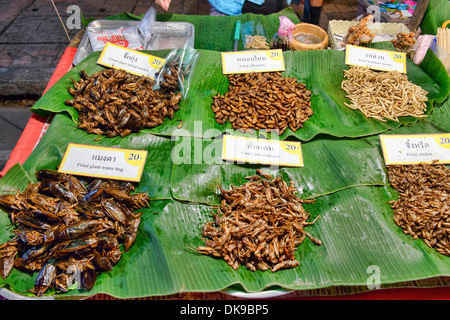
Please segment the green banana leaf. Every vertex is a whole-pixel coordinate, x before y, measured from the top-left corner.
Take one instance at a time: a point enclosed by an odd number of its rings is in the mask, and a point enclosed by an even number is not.
[[[282,169],[285,179],[294,179],[299,185],[300,195],[315,196],[315,204],[305,204],[305,208],[311,215],[311,220],[321,215],[314,225],[307,227],[307,231],[322,241],[322,246],[316,246],[308,239],[298,248],[296,256],[301,263],[299,267],[274,273],[257,271],[252,272],[241,267],[235,272],[223,261],[195,253],[190,248],[202,245],[201,226],[210,219],[214,207],[206,205],[168,199],[151,202],[150,208],[144,210],[143,219],[136,242],[132,249],[124,255],[112,272],[100,275],[93,289],[88,292],[76,289],[64,294],[56,294],[57,299],[84,297],[100,293],[108,294],[120,298],[130,298],[167,295],[182,292],[211,292],[221,290],[237,289],[242,292],[254,293],[273,289],[282,293],[286,290],[300,290],[315,294],[322,292],[329,294],[339,294],[344,286],[351,292],[366,290],[373,279],[378,279],[381,287],[407,286],[409,281],[423,281],[430,278],[449,276],[450,258],[439,255],[420,241],[403,234],[393,221],[389,201],[397,198],[397,192],[387,185],[378,136],[359,139],[318,139],[302,144],[305,163],[305,167],[297,171],[286,168]],[[216,194],[208,198],[208,192],[214,193],[218,184],[228,185],[242,183],[244,175],[252,174],[257,166],[222,165],[220,169],[216,170],[214,149],[220,150],[220,138],[211,141],[190,138],[193,166],[177,166],[179,147],[187,138],[178,138],[172,152],[174,161],[170,185],[179,191],[181,182],[186,189],[200,189],[200,195],[215,204]],[[63,115],[57,115],[44,138],[23,166],[15,165],[0,181],[0,192],[5,193],[24,189],[28,182],[34,181],[33,171],[41,167],[57,167],[63,149],[68,140],[94,143],[86,133],[71,135],[73,124],[69,118]],[[27,295],[27,290],[33,286],[36,274],[13,271],[8,278],[0,282],[0,286],[18,294]],[[400,133],[441,132],[433,124],[424,121],[390,131]],[[7,214],[0,212],[0,242],[6,242],[11,236],[11,227]],[[139,134],[128,143],[118,142],[119,147],[129,146],[133,139],[135,148],[141,148],[141,143],[147,144]],[[39,155],[53,148],[49,153],[57,156],[46,155],[57,164],[52,164]],[[218,171],[225,176],[223,181],[214,178]],[[203,159],[195,150],[199,140]],[[209,166],[212,170],[201,172],[199,166]],[[111,146],[105,138],[96,143]],[[155,153],[165,149],[155,144]],[[137,188],[144,191],[146,183],[141,183]],[[201,189],[201,176],[206,185],[205,190]],[[209,161],[205,165],[206,155],[214,155]],[[152,167],[146,165],[146,171],[152,171]],[[277,175],[282,171],[271,170]],[[195,200],[195,192],[189,198]],[[186,179],[181,173],[185,170]]]
[[[404,117],[399,122],[391,121],[383,122],[373,119],[368,119],[359,111],[350,109],[343,104],[349,102],[340,86],[343,79],[343,70],[347,68],[344,59],[344,52],[332,50],[319,50],[298,52],[289,51],[284,53],[286,69],[285,76],[295,77],[312,91],[311,104],[314,114],[305,124],[303,128],[293,132],[288,128],[279,138],[284,140],[291,136],[303,141],[308,141],[320,134],[326,134],[337,137],[358,137],[381,133],[408,123],[417,122],[418,118]],[[214,114],[211,109],[212,97],[218,93],[223,94],[228,91],[228,79],[222,74],[221,63],[221,56],[219,52],[199,50],[200,56],[194,72],[186,99],[181,102],[180,109],[172,120],[166,119],[163,124],[155,128],[141,130],[153,134],[167,136],[181,136],[210,137],[232,130],[231,124],[219,125],[214,118]],[[77,111],[73,108],[65,105],[64,100],[72,98],[66,88],[71,84],[70,78],[78,80],[80,71],[85,70],[89,75],[104,68],[96,63],[100,52],[94,52],[65,75],[41,97],[31,109],[35,113],[42,115],[65,112],[69,114],[73,120],[77,122]],[[446,73],[438,73],[435,79],[431,78],[423,69],[408,60],[408,76],[411,81],[421,86],[429,92],[428,96],[429,100],[427,114],[432,112],[433,101],[442,102],[448,95],[450,84],[450,79]],[[433,65],[439,71],[443,64],[431,55],[428,65]],[[168,54],[168,50],[148,52],[155,56],[164,57]],[[236,135],[244,135],[239,131],[235,131]],[[182,128],[177,128],[182,119]],[[269,138],[275,134],[267,134]]]
[[[428,120],[435,125],[440,128],[445,132],[450,132],[450,97],[448,97],[444,102],[437,104],[434,105],[434,109],[432,115],[431,113]]]
[[[150,208],[144,210],[142,222],[135,245],[122,258],[112,271],[99,276],[93,289],[88,292],[75,289],[66,294],[56,295],[56,299],[92,295],[98,293],[108,294],[120,298],[133,298],[164,295],[182,292],[209,292],[239,287],[245,292],[253,293],[271,289],[280,290],[317,290],[326,288],[332,292],[334,288],[345,286],[368,290],[368,285],[391,286],[400,283],[450,275],[450,258],[439,255],[419,240],[414,240],[401,232],[392,219],[392,211],[386,201],[397,198],[396,192],[389,187],[365,187],[350,188],[318,198],[314,204],[305,204],[305,208],[311,215],[311,219],[321,215],[314,225],[306,227],[308,232],[322,241],[322,246],[314,245],[308,238],[297,248],[296,257],[301,263],[298,267],[273,273],[265,271],[252,272],[241,266],[236,272],[228,266],[225,261],[196,253],[191,248],[204,244],[201,238],[201,226],[212,219],[210,207],[171,200],[152,201]],[[19,294],[27,294],[26,290],[32,286],[36,274],[28,274],[14,270],[8,278],[0,281],[0,286]],[[0,221],[4,229],[6,222],[3,216]],[[5,185],[3,178],[0,182],[2,189]]]
[[[144,210],[143,219],[136,242],[132,249],[124,255],[112,272],[100,275],[93,289],[88,292],[76,289],[64,294],[57,294],[55,298],[71,298],[103,293],[122,298],[130,298],[165,295],[183,292],[208,292],[233,289],[251,293],[267,290],[325,290],[330,294],[337,294],[342,286],[348,286],[351,291],[367,290],[367,284],[373,272],[378,271],[380,287],[401,286],[408,282],[425,280],[431,278],[449,276],[450,258],[439,255],[419,240],[414,240],[402,232],[394,223],[388,201],[398,198],[397,192],[386,185],[386,177],[382,163],[378,136],[362,139],[345,139],[323,138],[302,144],[306,167],[296,172],[283,167],[284,179],[294,179],[300,186],[300,191],[316,198],[315,204],[305,204],[305,208],[311,215],[311,220],[321,215],[314,225],[307,227],[307,231],[322,241],[322,246],[317,246],[307,239],[298,249],[296,255],[301,263],[299,267],[274,273],[257,271],[252,272],[241,267],[235,272],[223,261],[195,253],[190,248],[202,245],[201,226],[211,219],[212,206],[168,199],[152,201],[150,208]],[[142,148],[149,144],[154,146],[153,154],[164,153],[153,165],[146,164],[146,174],[151,174],[159,166],[163,166],[162,172],[170,171],[171,181],[163,182],[175,189],[176,178],[183,182],[186,189],[196,189],[200,183],[200,175],[216,184],[208,189],[213,193],[218,183],[231,184],[241,183],[245,175],[252,174],[256,166],[223,165],[219,172],[230,172],[223,181],[206,178],[218,170],[195,172],[195,161],[199,161],[197,152],[192,151],[194,164],[192,170],[185,175],[193,177],[192,183],[183,179],[176,162],[177,147],[185,138],[180,138],[176,141],[145,134],[140,134],[122,139],[103,139],[94,142],[93,137],[76,129],[71,119],[64,115],[56,115],[49,129],[23,167],[17,164],[0,180],[0,192],[9,193],[24,189],[28,183],[34,181],[34,171],[43,167],[56,168],[66,145],[69,141],[110,146]],[[34,282],[37,273],[27,273],[14,270],[8,278],[0,281],[1,287],[22,295],[27,295]],[[439,132],[439,128],[428,122],[424,121],[394,130],[402,133]],[[5,242],[11,238],[11,226],[6,212],[0,212],[0,242]],[[166,159],[173,146],[166,145],[167,140],[175,145],[172,158],[174,162],[172,171],[168,169],[161,159]],[[201,143],[201,154],[206,154],[203,148],[219,143],[219,139],[209,141],[190,138]],[[151,192],[152,186],[143,181],[137,189]],[[217,197],[214,193],[212,198],[205,198],[213,204]],[[200,196],[207,196],[208,185]],[[211,147],[208,151],[215,156]]]
[[[430,0],[423,18],[420,27],[423,34],[429,34],[436,35],[437,31],[437,28],[442,28],[443,23],[448,20],[450,20],[450,2],[445,0]]]
[[[245,177],[255,175],[257,168],[274,175],[282,174],[286,180],[293,180],[302,198],[313,198],[355,186],[372,185],[389,185],[382,155],[376,151],[372,145],[361,139],[345,139],[327,138],[317,139],[301,144],[304,167],[286,167],[273,165],[237,164],[222,160],[222,148],[223,140],[219,138],[211,140],[185,137],[177,138],[172,155],[173,166],[171,181],[171,188],[173,197],[178,200],[214,205],[220,204],[219,195],[219,186],[228,190],[232,185],[236,186],[246,182]]]

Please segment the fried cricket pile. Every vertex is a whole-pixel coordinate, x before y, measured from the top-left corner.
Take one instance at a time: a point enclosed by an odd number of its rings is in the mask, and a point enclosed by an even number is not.
[[[394,213],[394,220],[397,225],[402,228],[403,232],[410,235],[415,239],[422,239],[428,247],[435,249],[439,253],[446,256],[450,256],[450,170],[445,165],[439,164],[430,164],[421,163],[412,165],[395,165],[388,166],[388,172],[390,183],[399,193],[399,199],[389,202],[392,206]]]
[[[298,266],[299,263],[295,256],[295,251],[305,238],[309,237],[315,244],[320,245],[321,241],[315,238],[304,230],[305,226],[312,225],[316,221],[306,222],[310,216],[303,208],[303,203],[313,203],[313,200],[302,200],[296,194],[297,190],[292,180],[289,185],[279,177],[274,178],[258,170],[257,175],[246,177],[249,181],[238,187],[233,187],[229,190],[220,189],[222,198],[220,208],[214,216],[214,221],[206,223],[203,227],[202,234],[205,239],[205,245],[195,249],[199,252],[217,258],[222,258],[236,271],[242,264],[251,271],[262,270],[269,270],[273,272]]]
[[[21,193],[0,195],[0,205],[8,210],[15,234],[12,240],[0,245],[0,276],[5,280],[13,269],[34,271],[40,270],[35,282],[34,288],[30,291],[38,296],[43,295],[49,287],[58,292],[67,292],[71,286],[75,285],[87,291],[92,288],[99,273],[112,270],[114,265],[120,260],[122,253],[128,251],[134,243],[141,220],[141,214],[134,211],[149,206],[150,199],[146,193],[133,193],[134,188],[131,183],[112,180],[93,179],[90,183],[71,175],[49,170],[41,170],[36,173],[39,182],[30,185]]]
[[[178,111],[182,95],[179,89],[178,70],[178,64],[174,62],[166,69],[170,72],[163,74],[159,90],[153,90],[155,81],[150,78],[131,74],[123,70],[113,69],[105,69],[88,76],[84,70],[80,72],[81,79],[77,81],[72,79],[73,87],[67,89],[74,98],[65,101],[66,105],[74,107],[78,112],[78,128],[85,130],[89,133],[111,137],[119,136],[123,137],[147,128],[153,128],[161,125],[166,118],[173,119],[174,113]]]

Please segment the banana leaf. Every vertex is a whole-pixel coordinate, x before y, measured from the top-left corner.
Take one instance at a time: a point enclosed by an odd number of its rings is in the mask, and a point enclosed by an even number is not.
[[[337,293],[332,289],[347,285],[358,290],[368,290],[372,284],[391,287],[400,283],[450,275],[450,258],[441,256],[428,247],[420,240],[415,240],[401,232],[392,219],[392,211],[386,201],[397,198],[396,192],[389,187],[366,186],[349,188],[332,194],[317,198],[315,204],[305,204],[305,210],[311,214],[311,219],[321,215],[314,225],[306,227],[308,232],[322,241],[322,246],[314,245],[308,238],[297,248],[296,257],[301,263],[298,267],[273,273],[266,271],[251,272],[242,266],[236,271],[229,267],[225,261],[196,253],[192,248],[202,245],[201,228],[204,223],[211,220],[211,207],[168,200],[152,201],[150,208],[144,210],[142,221],[135,244],[121,259],[111,272],[100,274],[95,285],[88,293],[76,288],[65,294],[54,295],[57,299],[92,295],[98,293],[108,294],[120,298],[134,298],[165,295],[182,292],[210,292],[239,287],[242,291],[252,293],[268,290],[318,290],[326,288],[332,293]],[[23,296],[33,284],[36,274],[28,274],[14,270],[6,280],[0,280],[0,286]],[[1,189],[16,187],[17,181],[0,179]],[[6,230],[9,225],[4,215],[0,215],[2,229]],[[21,170],[18,164],[10,174],[15,178]],[[2,240],[8,232],[2,232]],[[5,185],[8,180],[14,185]]]
[[[376,141],[319,139],[305,144],[305,164],[321,167],[316,162],[330,157],[328,163],[337,162],[328,168],[330,174],[336,170],[341,170],[343,176],[350,173],[349,180],[360,181],[361,185],[349,184],[347,188],[332,187],[321,196],[317,195],[315,204],[305,204],[305,208],[311,215],[311,220],[321,215],[314,225],[307,227],[307,231],[322,241],[323,246],[317,246],[307,239],[298,249],[296,255],[300,262],[300,267],[275,273],[257,271],[251,272],[242,267],[235,272],[224,261],[197,254],[190,248],[202,245],[201,228],[204,223],[211,220],[212,206],[168,200],[152,201],[150,208],[144,210],[143,219],[135,245],[122,258],[111,272],[100,275],[93,289],[87,292],[75,288],[66,294],[55,294],[56,298],[86,297],[100,292],[120,298],[130,298],[167,295],[182,292],[208,292],[238,288],[240,291],[252,293],[271,289],[280,290],[325,290],[330,294],[337,294],[342,286],[347,286],[353,291],[367,290],[372,273],[378,270],[380,287],[402,286],[406,282],[449,276],[450,259],[439,255],[418,240],[414,240],[402,233],[392,220],[392,211],[387,201],[397,199],[397,192],[385,184],[385,174],[381,170],[381,158],[372,155],[371,148],[381,153],[375,145]],[[17,164],[0,180],[0,193],[15,192],[34,180],[33,171],[41,166],[31,162],[41,163],[44,167],[49,165],[44,158],[32,154],[23,167]],[[64,115],[57,115],[49,129],[48,141],[42,140],[33,153],[41,154],[55,145],[50,153],[58,155],[60,137],[64,131],[70,137],[72,121]],[[8,278],[0,281],[0,286],[18,294],[27,295],[35,280],[36,273],[27,273],[14,270]],[[286,171],[284,178],[309,179],[301,191],[312,189],[309,185],[327,185],[325,178],[312,170],[299,173]],[[11,238],[11,226],[6,212],[0,212],[0,239],[2,243]],[[431,132],[432,124],[414,123],[415,131]],[[382,185],[362,186],[364,172],[376,182]],[[135,147],[140,148],[140,143],[147,144],[141,137],[130,137],[130,143],[137,140]],[[243,176],[253,169],[244,167],[237,169]],[[335,152],[339,149],[356,149],[349,154]],[[241,182],[237,175],[226,179],[234,183]],[[355,160],[347,163],[346,168],[339,168],[348,158]],[[362,171],[360,161],[370,161]],[[189,189],[197,188],[196,183],[184,185]],[[61,156],[47,156],[57,163]],[[106,138],[95,142],[108,144]],[[208,143],[196,138],[206,147]],[[152,171],[150,165],[145,171]],[[397,129],[405,131],[408,127]],[[207,171],[202,177],[210,175]],[[317,152],[315,158],[310,156]],[[157,151],[164,149],[158,146]],[[177,176],[174,169],[173,177]]]
[[[236,163],[232,163],[222,160],[222,146],[223,140],[219,138],[210,140],[185,137],[179,137],[176,141],[172,154],[173,166],[171,180],[171,188],[173,197],[178,200],[214,205],[220,204],[218,186],[227,189],[245,183],[245,177],[255,175],[257,167],[265,172],[275,175],[283,174],[286,180],[293,180],[302,198],[313,198],[355,186],[372,185],[389,185],[387,178],[383,157],[372,145],[361,139],[345,139],[327,138],[317,139],[301,144],[304,163],[304,167],[290,167]]]
[[[430,0],[423,18],[420,27],[423,34],[429,34],[436,35],[437,31],[437,28],[441,28],[444,22],[450,19],[450,2],[443,0]]]
[[[450,98],[449,96],[446,100],[441,103],[437,104],[434,105],[434,108],[433,113],[429,116],[428,120],[436,126],[440,128],[445,132],[450,132]]]
[[[374,119],[368,119],[359,111],[350,109],[343,104],[349,102],[340,86],[343,79],[343,70],[347,68],[344,61],[344,52],[332,50],[317,50],[315,51],[292,51],[284,52],[284,56],[286,68],[284,75],[297,78],[299,82],[303,82],[312,91],[311,104],[314,114],[309,120],[305,122],[304,127],[293,133],[289,128],[278,138],[284,140],[291,136],[303,141],[308,141],[320,134],[326,134],[337,137],[358,137],[381,133],[387,130],[418,121],[415,117],[403,117],[399,122],[393,121],[382,122]],[[172,136],[182,136],[209,137],[233,130],[231,124],[219,125],[214,118],[214,114],[211,109],[212,97],[218,93],[223,94],[228,91],[228,79],[222,74],[221,63],[221,56],[219,52],[199,50],[201,54],[194,71],[187,97],[180,103],[180,110],[176,112],[174,119],[166,119],[163,124],[155,128],[141,130],[155,135]],[[72,117],[73,121],[77,121],[78,114],[74,108],[66,106],[63,101],[72,97],[66,89],[71,83],[70,77],[76,80],[80,79],[79,72],[84,69],[89,75],[104,68],[96,63],[100,52],[95,52],[85,59],[65,75],[41,97],[30,110],[42,116],[51,113],[67,113]],[[441,102],[448,96],[450,85],[450,79],[446,73],[437,73],[434,79],[430,76],[420,67],[408,60],[407,68],[409,80],[421,86],[429,92],[427,114],[432,112],[434,101]],[[427,71],[443,68],[442,64],[436,57],[430,56],[428,65],[433,65]],[[164,57],[168,54],[168,50],[146,52],[159,57]],[[244,135],[239,131],[235,131],[236,135]],[[178,128],[182,119],[182,128]],[[269,138],[276,134],[267,134]]]

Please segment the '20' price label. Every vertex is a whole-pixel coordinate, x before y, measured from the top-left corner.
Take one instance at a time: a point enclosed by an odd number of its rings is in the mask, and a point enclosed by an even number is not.
[[[440,135],[435,137],[437,143],[442,147],[448,149],[450,149],[450,134],[443,134],[445,135]]]
[[[139,152],[134,152],[135,151],[131,152],[127,152],[125,155],[125,157],[128,162],[135,162],[143,159],[143,158]]]
[[[301,150],[301,146],[300,143],[292,142],[281,142],[281,145],[284,150],[291,153],[297,153]]]

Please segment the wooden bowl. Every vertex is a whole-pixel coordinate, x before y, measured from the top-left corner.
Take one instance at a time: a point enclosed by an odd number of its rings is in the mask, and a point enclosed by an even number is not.
[[[327,32],[323,29],[313,24],[305,23],[296,24],[296,27],[293,32],[293,40],[291,46],[291,50],[316,50],[327,49],[329,41]],[[322,40],[320,43],[314,44],[306,44],[295,40],[295,36],[300,33],[310,34],[317,37]]]

